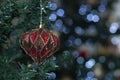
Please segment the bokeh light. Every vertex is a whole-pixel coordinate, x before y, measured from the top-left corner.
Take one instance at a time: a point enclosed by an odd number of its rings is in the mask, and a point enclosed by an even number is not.
[[[63,17],[65,13],[63,9],[58,9],[56,13],[58,16]]]
[[[53,13],[51,15],[50,13],[49,20],[51,21],[55,21],[57,19],[57,15]]]
[[[74,30],[76,34],[80,35],[84,34],[84,30],[79,26],[75,27],[75,30]]]
[[[109,29],[110,33],[116,33],[119,27],[118,23],[112,23]]]
[[[78,57],[77,60],[78,65],[79,64],[83,64],[84,62],[84,58],[82,57]]]
[[[57,4],[55,3],[49,2],[49,4],[48,5],[50,10],[56,10],[57,8]]]
[[[88,60],[85,64],[85,67],[88,68],[92,68],[95,64],[96,63],[94,59],[92,59]]]

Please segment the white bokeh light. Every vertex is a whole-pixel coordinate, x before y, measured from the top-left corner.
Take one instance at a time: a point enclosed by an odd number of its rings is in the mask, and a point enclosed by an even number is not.
[[[92,68],[95,64],[96,63],[94,59],[91,59],[85,63],[85,67],[88,68]]]
[[[116,33],[119,27],[118,23],[112,23],[109,29],[110,33]]]

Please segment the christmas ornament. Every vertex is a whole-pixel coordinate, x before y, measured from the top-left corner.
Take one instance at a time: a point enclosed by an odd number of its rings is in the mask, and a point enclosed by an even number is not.
[[[34,62],[38,64],[41,63],[41,62],[49,57],[58,50],[59,46],[59,41],[56,35],[53,34],[53,33],[46,29],[42,28],[42,12],[44,9],[42,5],[42,0],[40,0],[40,5],[41,9],[40,16],[40,25],[38,29],[33,29],[23,34],[21,40],[21,46],[22,48],[26,53],[27,54],[34,60]]]
[[[51,32],[43,28],[39,28],[41,29],[34,29],[27,32],[22,35],[21,42],[21,46],[26,53],[27,54],[37,63],[39,63],[43,61],[43,60],[48,58],[49,57],[58,50],[59,46],[59,41],[57,37]]]

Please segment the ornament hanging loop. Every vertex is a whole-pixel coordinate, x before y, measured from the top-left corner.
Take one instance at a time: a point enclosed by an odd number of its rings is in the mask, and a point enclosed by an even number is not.
[[[42,16],[43,10],[44,9],[42,4],[42,0],[40,0],[40,23],[39,28],[42,28],[42,20],[43,16],[42,18],[43,14]]]

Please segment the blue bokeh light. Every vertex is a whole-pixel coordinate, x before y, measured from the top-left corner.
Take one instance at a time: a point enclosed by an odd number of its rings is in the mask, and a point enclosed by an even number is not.
[[[89,77],[93,78],[94,76],[94,72],[91,71],[87,73],[87,77]]]
[[[87,15],[87,19],[88,21],[92,21],[93,13],[92,15],[91,13]]]
[[[100,19],[98,15],[94,15],[92,18],[93,22],[98,22]]]
[[[62,31],[64,34],[68,34],[70,31],[70,29],[64,26],[62,26]]]
[[[75,30],[74,30],[76,34],[81,35],[85,34],[84,33],[84,30],[79,26],[75,27]]]
[[[76,46],[80,46],[81,44],[82,43],[80,38],[76,38],[74,42],[74,43]]]
[[[63,17],[65,13],[63,9],[58,9],[56,13],[58,16]]]
[[[51,11],[52,10],[56,10],[57,8],[57,4],[55,3],[51,3],[51,1],[48,5]]]
[[[87,12],[91,10],[91,5],[87,4],[88,5],[81,5],[79,9],[79,14],[82,15],[86,15]]]
[[[81,15],[85,15],[87,11],[87,6],[85,5],[81,5],[79,9],[79,14]]]
[[[57,15],[53,13],[51,15],[50,13],[49,20],[51,21],[55,21],[57,19]]]
[[[56,74],[53,72],[51,72],[50,75],[52,79],[55,79],[56,78]]]
[[[70,35],[68,39],[72,41],[74,41],[76,39],[72,34],[71,37]]]
[[[72,53],[73,57],[77,58],[79,56],[79,52],[77,51],[73,51]]]
[[[91,22],[91,21],[96,22],[98,22],[100,19],[98,15],[95,15],[91,13],[87,15],[87,20]]]
[[[55,21],[55,25],[54,23],[56,29],[60,31],[62,30],[63,21],[60,19],[59,19]]]
[[[101,4],[98,8],[98,9],[100,12],[104,12],[106,9],[105,5]]]
[[[65,44],[67,48],[68,47],[71,47],[73,44],[71,40],[67,40]]]

